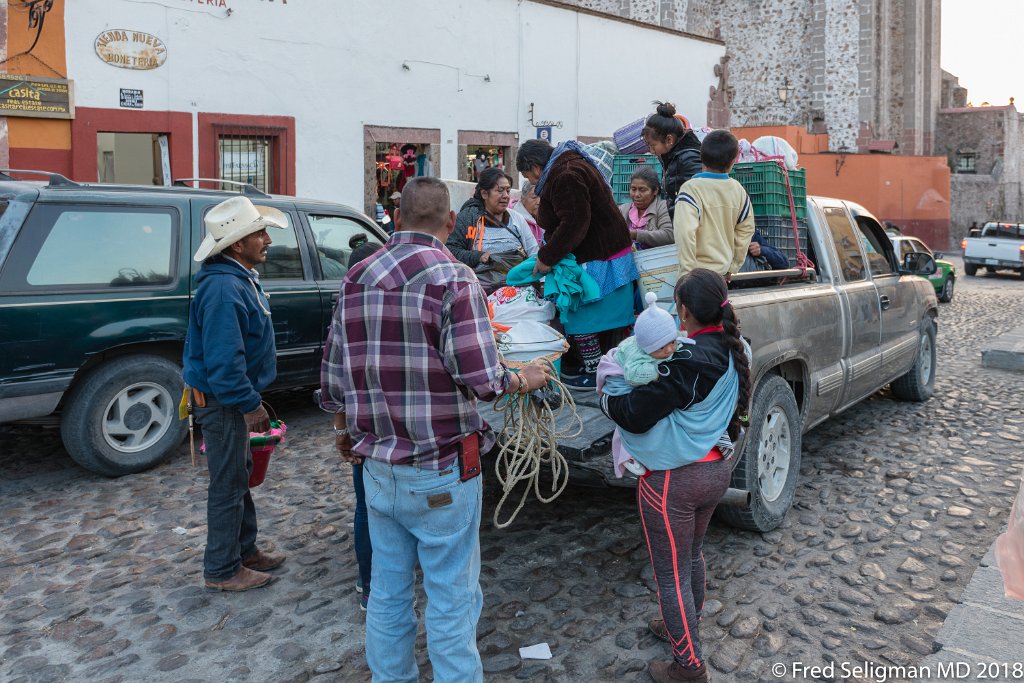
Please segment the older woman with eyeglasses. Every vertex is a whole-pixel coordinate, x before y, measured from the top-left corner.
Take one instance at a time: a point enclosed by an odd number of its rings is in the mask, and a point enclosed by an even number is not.
[[[508,174],[497,168],[488,168],[481,173],[473,197],[463,205],[457,217],[455,228],[445,244],[457,259],[475,269],[485,289],[491,290],[503,284],[509,268],[538,252],[538,243],[524,217],[518,212],[508,210],[512,181]]]

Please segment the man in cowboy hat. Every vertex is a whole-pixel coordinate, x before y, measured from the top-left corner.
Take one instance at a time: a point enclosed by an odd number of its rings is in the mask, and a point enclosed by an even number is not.
[[[274,578],[265,572],[281,566],[286,556],[264,552],[256,546],[257,526],[255,509],[247,483],[252,466],[248,433],[269,430],[269,416],[259,394],[276,378],[276,350],[269,302],[261,287],[255,266],[266,261],[267,248],[272,242],[266,228],[287,228],[287,216],[277,209],[253,205],[248,198],[239,196],[226,200],[209,211],[205,219],[206,234],[193,259],[203,264],[196,278],[197,290],[192,299],[184,353],[184,380],[193,390],[196,417],[203,430],[210,477],[207,506],[208,529],[204,565],[205,587],[225,591],[242,591],[266,585]]]

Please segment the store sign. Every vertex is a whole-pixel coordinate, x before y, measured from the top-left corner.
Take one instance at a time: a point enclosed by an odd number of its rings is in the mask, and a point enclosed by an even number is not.
[[[111,29],[100,34],[95,41],[95,52],[106,63],[116,67],[139,70],[155,69],[164,64],[167,54],[166,45],[157,37],[147,33],[122,29]]]
[[[70,119],[74,118],[73,90],[72,82],[65,79],[53,79],[0,74],[0,116],[14,116]]]
[[[222,150],[221,165],[224,174],[232,178],[241,178],[262,177],[264,170],[264,161],[263,154],[228,150]]]
[[[120,106],[123,108],[143,109],[143,91],[140,89],[130,89],[120,88]]]

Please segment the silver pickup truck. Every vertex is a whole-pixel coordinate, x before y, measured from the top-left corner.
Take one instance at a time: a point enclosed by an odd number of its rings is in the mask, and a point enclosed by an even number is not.
[[[964,268],[967,276],[975,276],[979,268],[984,268],[990,273],[999,270],[1014,270],[1024,279],[1024,225],[1018,223],[988,222],[982,228],[979,236],[968,236],[962,242]]]
[[[729,293],[753,352],[754,389],[748,431],[738,450],[730,492],[718,512],[726,521],[742,528],[765,531],[778,527],[793,502],[800,467],[802,433],[890,384],[894,395],[902,400],[925,401],[932,395],[936,365],[937,301],[933,286],[924,278],[936,271],[932,255],[909,253],[900,263],[879,222],[863,208],[851,202],[815,197],[809,199],[808,254],[817,267],[803,279],[799,270],[735,275]],[[614,424],[598,410],[595,392],[573,391],[585,430],[577,437],[559,444],[577,484],[636,486],[635,477],[614,478],[609,441]],[[493,425],[502,423],[487,408],[482,409]]]

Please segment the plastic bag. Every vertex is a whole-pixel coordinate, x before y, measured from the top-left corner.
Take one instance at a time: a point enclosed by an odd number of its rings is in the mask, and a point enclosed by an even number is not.
[[[1024,477],[1022,477],[1021,486],[1011,511],[1007,530],[997,538],[995,552],[997,564],[1003,576],[1004,592],[1007,597],[1024,600]]]
[[[488,296],[488,302],[491,306],[493,311],[493,321],[500,324],[511,325],[525,321],[530,321],[546,323],[552,320],[556,314],[556,309],[553,303],[538,296],[533,286],[518,287],[507,285],[498,289]]]
[[[782,158],[785,165],[788,170],[797,170],[798,156],[796,151],[785,139],[774,136],[763,136],[756,139],[752,144],[752,148],[758,153],[765,156],[758,160],[763,160],[764,157],[773,158]]]
[[[502,334],[498,344],[499,350],[507,361],[516,361],[522,363],[526,363],[554,354],[556,357],[567,350],[567,343],[564,336],[551,327],[543,323],[535,321],[521,321],[512,325],[508,332]]]

